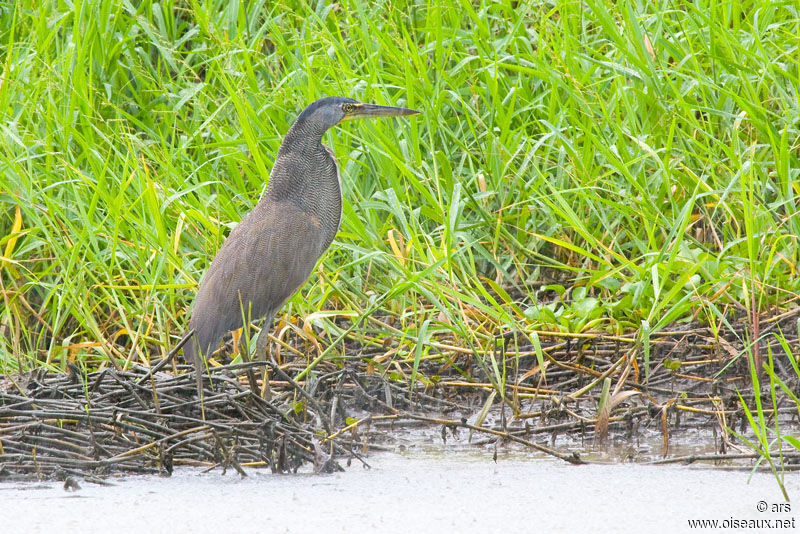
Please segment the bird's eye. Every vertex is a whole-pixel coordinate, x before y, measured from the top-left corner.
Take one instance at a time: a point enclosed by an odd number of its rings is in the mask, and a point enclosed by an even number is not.
[[[342,108],[343,112],[348,113],[352,112],[354,110],[355,106],[351,103],[346,103],[342,105]]]

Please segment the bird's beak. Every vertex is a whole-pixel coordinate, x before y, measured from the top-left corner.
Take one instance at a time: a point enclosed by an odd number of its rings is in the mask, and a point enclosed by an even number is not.
[[[370,104],[356,104],[355,109],[351,112],[346,114],[341,122],[357,119],[379,117],[403,116],[419,114],[421,111],[400,107],[395,107]]]

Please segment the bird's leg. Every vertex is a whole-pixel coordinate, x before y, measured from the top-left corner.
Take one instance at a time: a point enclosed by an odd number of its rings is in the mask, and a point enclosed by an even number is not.
[[[244,332],[244,328],[240,328],[232,332],[232,340],[233,344],[232,349],[232,356],[234,357],[241,352],[240,346],[239,346]]]
[[[258,387],[256,378],[254,372],[253,367],[248,366],[246,369],[246,373],[252,394],[258,395]],[[244,342],[239,344],[239,349],[244,363],[250,363],[249,350],[249,335],[243,335]],[[245,330],[249,330],[247,326],[244,326]]]
[[[263,324],[260,332],[257,338],[256,345],[256,359],[266,361],[267,361],[267,356],[269,332],[271,327],[271,321],[267,322],[266,319]]]
[[[249,384],[251,390],[254,395],[259,395],[257,380],[252,366],[249,366],[246,368],[246,372]],[[249,364],[251,361],[249,355],[249,348],[248,343],[241,343],[240,346],[240,352],[242,356],[243,361]]]
[[[239,342],[239,350],[243,361],[246,365],[250,363],[250,331],[252,303],[248,301],[245,304],[240,291],[239,296],[239,302],[242,315],[242,337],[244,342]],[[246,373],[251,390],[254,395],[258,395],[258,389],[257,382],[252,366],[246,366]]]
[[[268,315],[263,322],[261,329],[256,341],[256,358],[257,362],[262,357],[264,362],[268,361],[268,341],[273,315]],[[269,383],[269,367],[265,365],[263,375],[263,384],[261,392],[262,399],[271,400],[271,393]]]

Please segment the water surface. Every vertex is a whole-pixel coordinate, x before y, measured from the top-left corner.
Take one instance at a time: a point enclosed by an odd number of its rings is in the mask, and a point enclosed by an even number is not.
[[[748,473],[681,466],[647,466],[631,464],[573,466],[558,461],[519,454],[500,454],[495,464],[490,453],[447,452],[441,453],[372,454],[368,459],[373,468],[368,470],[355,463],[344,472],[331,475],[274,475],[265,470],[249,470],[247,479],[232,471],[204,473],[196,468],[178,468],[172,477],[130,476],[115,480],[112,488],[82,482],[80,491],[66,492],[60,482],[0,484],[0,500],[4,532],[160,533],[288,532],[347,533],[376,531],[405,533],[440,532],[481,533],[502,529],[514,532],[640,532],[644,526],[650,532],[696,532],[688,527],[688,519],[747,520],[796,519],[797,512],[773,511],[772,506],[784,503],[776,484],[769,474],[756,474],[748,484]],[[786,483],[791,495],[800,495],[800,476],[788,475]],[[764,532],[755,528],[734,530],[738,532]],[[767,504],[767,512],[758,512],[760,502]]]

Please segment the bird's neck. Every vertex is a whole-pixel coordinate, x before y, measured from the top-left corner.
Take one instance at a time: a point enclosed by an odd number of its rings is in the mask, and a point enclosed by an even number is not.
[[[274,200],[292,202],[311,215],[318,215],[329,209],[341,210],[341,192],[336,161],[332,154],[320,141],[324,132],[314,132],[311,127],[296,122],[287,134],[280,148],[271,173],[266,195]]]
[[[324,135],[328,128],[320,125],[317,121],[313,121],[301,114],[288,131],[281,145],[279,152],[293,150],[298,150],[303,151],[310,150],[312,151],[320,149],[322,136]]]

